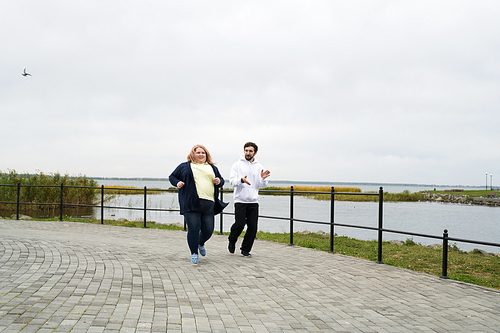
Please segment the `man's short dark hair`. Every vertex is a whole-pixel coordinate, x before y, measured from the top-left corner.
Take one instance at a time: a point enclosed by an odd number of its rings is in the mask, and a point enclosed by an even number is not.
[[[248,147],[252,147],[254,148],[254,152],[257,153],[258,149],[258,147],[255,143],[251,142],[247,142],[246,144],[245,142],[244,149]]]

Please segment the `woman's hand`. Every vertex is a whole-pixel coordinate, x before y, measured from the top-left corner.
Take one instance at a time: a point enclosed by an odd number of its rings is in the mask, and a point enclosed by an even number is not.
[[[177,188],[179,188],[179,189],[183,187],[185,184],[184,182],[180,181],[177,183]]]
[[[215,179],[214,177],[214,183],[215,185],[219,185],[221,183],[220,179],[216,177]]]

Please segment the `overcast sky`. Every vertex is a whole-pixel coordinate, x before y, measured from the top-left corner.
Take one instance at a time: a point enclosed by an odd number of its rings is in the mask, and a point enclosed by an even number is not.
[[[246,140],[259,144],[258,160],[271,172],[271,179],[307,181],[485,185],[485,172],[493,175],[493,185],[500,185],[500,1],[128,1],[5,0],[0,3],[0,122],[0,171],[37,172],[106,177],[166,177],[184,160],[194,144],[207,146],[224,177],[228,178],[231,165],[240,157]],[[33,76],[22,77],[23,67]]]

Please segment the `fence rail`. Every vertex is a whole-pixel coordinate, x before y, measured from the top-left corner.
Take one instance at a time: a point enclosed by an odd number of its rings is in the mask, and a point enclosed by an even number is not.
[[[335,227],[343,227],[363,229],[377,231],[377,263],[382,264],[383,244],[383,237],[384,233],[393,233],[442,240],[443,247],[442,274],[440,278],[448,279],[447,273],[448,255],[448,242],[452,241],[497,247],[500,247],[500,243],[496,243],[449,237],[448,230],[445,229],[442,236],[424,234],[383,228],[383,188],[381,187],[377,193],[341,192],[335,192],[333,186],[329,192],[307,191],[294,191],[294,187],[290,186],[290,191],[276,190],[261,190],[260,193],[264,194],[269,193],[289,195],[290,199],[290,212],[288,217],[283,217],[259,215],[259,218],[263,218],[281,220],[287,220],[290,222],[289,227],[290,241],[289,245],[293,245],[294,222],[310,223],[328,225],[330,228],[330,252],[334,253],[334,243]],[[59,185],[21,185],[19,182],[17,185],[9,184],[0,184],[0,187],[17,187],[17,200],[14,202],[0,201],[0,204],[12,204],[16,205],[16,220],[20,220],[20,205],[35,205],[46,206],[50,205],[59,207],[59,214],[60,221],[63,221],[63,215],[64,207],[87,207],[100,208],[100,215],[101,224],[104,224],[104,209],[110,209],[138,210],[143,211],[143,227],[147,229],[147,211],[164,211],[171,212],[180,211],[176,209],[147,208],[147,199],[148,191],[151,192],[159,191],[164,192],[177,192],[177,189],[147,189],[146,185],[143,189],[107,187],[103,185],[99,187],[76,186],[63,184]],[[378,227],[374,227],[354,225],[339,223],[335,222],[335,195],[351,195],[378,196]],[[294,218],[294,196],[297,195],[312,194],[325,194],[330,195],[330,221],[314,221]],[[104,206],[104,200],[105,190],[113,190],[143,192],[144,198],[144,203],[143,207],[128,207]],[[60,188],[60,201],[56,203],[44,203],[22,202],[20,200],[21,187],[47,187]],[[70,203],[64,203],[64,188],[74,188],[100,190],[100,206],[95,205]],[[220,224],[220,234],[223,234],[223,220],[225,215],[234,215],[234,213],[223,213],[219,214]],[[220,199],[223,200],[224,193],[229,193],[233,191],[224,189],[220,191]],[[186,230],[186,223],[184,223],[184,230]]]

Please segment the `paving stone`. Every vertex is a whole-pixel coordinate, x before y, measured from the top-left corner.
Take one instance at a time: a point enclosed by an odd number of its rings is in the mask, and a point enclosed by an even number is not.
[[[481,332],[497,332],[500,325],[500,291],[493,290],[355,258],[287,245],[256,240],[251,259],[229,254],[227,250],[227,236],[214,234],[207,244],[207,257],[201,257],[198,265],[191,265],[185,231],[159,230],[78,223],[0,220],[0,332],[186,332]]]

